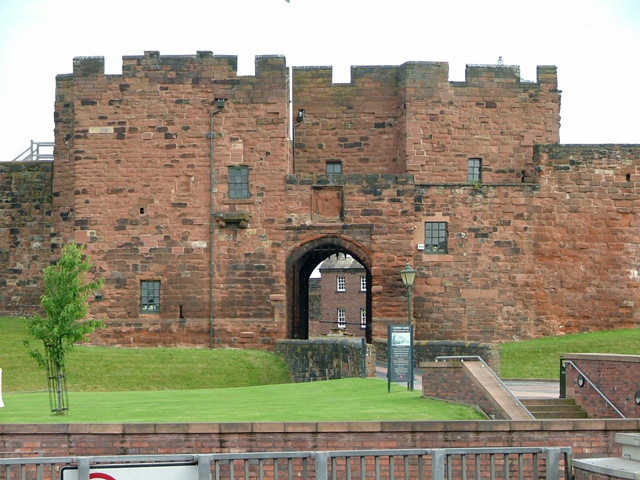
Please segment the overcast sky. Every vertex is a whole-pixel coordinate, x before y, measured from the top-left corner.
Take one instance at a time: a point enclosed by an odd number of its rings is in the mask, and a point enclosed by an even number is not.
[[[495,64],[501,55],[507,65],[520,65],[522,78],[535,81],[536,65],[557,65],[562,99],[561,143],[640,143],[640,0],[290,0],[210,0],[206,1],[124,0],[95,1],[83,0],[0,0],[0,160],[10,160],[30,145],[28,141],[53,141],[53,107],[56,74],[71,73],[74,56],[105,56],[107,74],[121,73],[121,56],[142,54],[147,50],[158,50],[162,55],[194,54],[201,49],[238,57],[240,74],[253,74],[254,55],[285,54],[289,65],[334,65],[334,81],[348,81],[349,65],[398,65],[408,61],[449,61],[451,81],[463,80],[465,64]]]

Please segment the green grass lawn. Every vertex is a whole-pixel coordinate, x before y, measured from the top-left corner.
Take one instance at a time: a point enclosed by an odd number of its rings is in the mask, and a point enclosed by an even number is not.
[[[0,409],[0,423],[169,422],[262,422],[307,421],[458,420],[484,419],[475,409],[451,403],[421,398],[419,391],[410,392],[404,386],[393,384],[391,393],[387,393],[387,383],[380,379],[347,379],[308,383],[215,389],[115,392],[87,392],[69,393],[70,410],[67,416],[56,416],[48,412],[48,397],[46,393],[4,394],[5,408]]]
[[[562,355],[566,353],[596,353],[629,354],[640,355],[640,329],[626,329],[621,330],[574,334],[550,337],[521,342],[506,343],[501,346],[501,363],[500,374],[502,378],[526,378],[559,379],[559,362]]]
[[[291,385],[286,366],[280,357],[270,352],[249,350],[170,348],[135,349],[79,346],[74,349],[68,359],[69,413],[65,417],[50,414],[45,374],[29,356],[22,342],[27,335],[23,320],[0,318],[0,366],[3,370],[3,387],[5,408],[0,409],[0,423],[165,422],[363,421],[398,420],[459,420],[484,418],[474,409],[450,403],[421,398],[419,391],[409,392],[404,385],[392,384],[391,393],[387,393],[387,382],[379,379],[349,379]]]
[[[403,385],[393,384],[391,393],[387,393],[387,381],[375,379],[350,379],[290,385],[286,366],[280,357],[269,352],[251,350],[172,348],[114,348],[79,346],[70,354],[67,373],[69,387],[70,413],[66,416],[54,416],[49,411],[45,374],[28,354],[22,342],[27,335],[24,322],[18,319],[0,318],[0,366],[3,370],[3,388],[5,408],[0,409],[0,423],[97,422],[215,422],[282,421],[457,420],[481,418],[475,410],[449,403],[423,399],[418,391],[410,392]],[[596,352],[634,354],[640,353],[640,329],[559,336],[502,345],[501,374],[503,378],[558,378],[559,359],[565,353]]]
[[[175,390],[249,386],[286,383],[290,381],[287,367],[280,357],[269,352],[253,350],[170,348],[117,348],[78,346],[68,356],[67,371],[69,390],[75,392],[96,391]],[[3,392],[47,391],[46,374],[29,355],[23,341],[27,336],[24,320],[0,317],[0,366],[3,370]]]

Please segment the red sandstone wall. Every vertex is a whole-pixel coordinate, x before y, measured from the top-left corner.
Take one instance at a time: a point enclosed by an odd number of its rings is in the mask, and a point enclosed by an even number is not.
[[[466,82],[448,82],[446,64],[419,63],[393,67],[355,69],[351,85],[331,85],[327,69],[295,70],[294,109],[306,108],[308,117],[296,130],[296,174],[287,139],[287,70],[281,57],[259,57],[255,77],[237,77],[234,57],[218,57],[204,51],[193,57],[164,57],[149,51],[142,57],[124,57],[123,75],[104,75],[103,59],[78,59],[72,75],[58,76],[56,103],[56,157],[53,176],[53,257],[40,252],[39,263],[55,258],[59,239],[86,244],[97,274],[106,279],[102,300],[91,302],[92,314],[108,318],[109,328],[98,335],[104,343],[155,345],[209,345],[209,122],[218,96],[229,99],[224,111],[214,116],[214,213],[224,216],[244,215],[248,222],[215,222],[213,228],[214,316],[213,335],[215,344],[262,346],[292,335],[293,306],[291,262],[310,245],[328,238],[338,239],[342,247],[358,254],[371,273],[373,335],[385,337],[388,322],[406,322],[406,301],[399,273],[408,258],[418,273],[414,294],[415,338],[501,341],[568,332],[638,325],[638,233],[637,223],[640,150],[637,146],[534,146],[539,142],[557,142],[559,97],[554,67],[539,67],[537,83],[523,83],[513,67],[469,67]],[[449,222],[448,253],[433,256],[417,249],[424,240],[424,222],[436,220]],[[227,168],[231,165],[249,166],[251,199],[238,201],[226,198]],[[140,280],[162,280],[161,314],[142,315],[139,311]],[[468,156],[482,156],[486,185],[460,185]],[[339,158],[344,161],[345,175],[335,178],[319,175],[323,161]],[[524,168],[531,183],[511,183]]]
[[[272,262],[277,261],[280,250],[271,246],[280,243],[282,235],[275,226],[282,222],[284,178],[288,167],[287,114],[287,74],[283,58],[259,58],[255,77],[236,77],[235,57],[217,57],[202,51],[195,57],[160,57],[157,52],[148,52],[142,57],[124,57],[123,75],[104,76],[103,66],[86,68],[97,63],[95,59],[77,60],[72,79],[66,76],[59,79],[60,96],[69,94],[74,116],[60,106],[63,126],[73,122],[73,137],[67,141],[70,159],[56,159],[57,178],[73,176],[73,186],[55,183],[61,207],[73,212],[66,225],[73,225],[73,241],[86,244],[99,274],[106,279],[102,301],[92,303],[92,314],[108,317],[109,327],[102,335],[103,340],[127,344],[133,335],[142,344],[164,343],[163,336],[170,332],[176,344],[191,343],[207,344],[209,305],[209,257],[210,113],[217,109],[216,98],[226,98],[228,104],[213,119],[214,214],[243,212],[251,217],[246,229],[235,222],[214,225],[214,312],[218,342],[243,341],[258,346],[262,340],[283,337],[281,324],[274,323],[274,309],[270,297],[283,282]],[[227,197],[228,166],[243,165],[249,166],[251,198],[237,201]],[[140,314],[140,280],[161,280],[161,313]],[[178,321],[181,306],[184,319],[181,326]],[[65,132],[61,126],[58,138]]]
[[[326,161],[342,161],[344,175],[368,173],[387,174],[402,173],[406,170],[400,150],[402,128],[399,122],[401,107],[399,97],[398,73],[399,67],[352,67],[350,84],[332,84],[331,68],[293,68],[293,101],[295,118],[299,109],[305,109],[305,120],[295,128],[295,173],[304,174],[312,173],[325,174]]]
[[[531,245],[536,274],[529,288],[535,299],[535,314],[542,324],[557,323],[559,331],[571,333],[602,329],[628,328],[638,326],[640,316],[636,306],[640,304],[640,223],[637,213],[640,209],[640,150],[637,146],[613,145],[577,145],[573,146],[540,146],[536,151],[536,162],[539,166],[538,180],[540,187],[529,210],[536,228]]]
[[[296,129],[296,173],[324,173],[326,161],[343,161],[343,174],[366,173],[409,173],[415,175],[416,183],[467,183],[467,159],[481,157],[483,164],[483,183],[521,183],[523,173],[529,182],[533,177],[532,151],[535,143],[558,143],[560,98],[555,67],[538,67],[537,82],[521,82],[519,67],[468,66],[465,82],[448,82],[448,64],[436,62],[410,62],[398,67],[353,67],[350,84],[331,84],[331,68],[294,68],[293,89],[294,115],[300,108],[305,110],[305,119]]]

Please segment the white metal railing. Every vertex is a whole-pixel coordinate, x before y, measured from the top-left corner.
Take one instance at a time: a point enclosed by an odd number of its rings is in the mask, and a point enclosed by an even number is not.
[[[12,160],[10,162],[35,161],[53,161],[54,158],[53,151],[55,144],[54,142],[37,142],[31,141],[30,146]]]
[[[621,418],[627,418],[612,402],[589,378],[575,363],[569,360],[562,359],[564,365],[568,364],[572,366],[578,373],[596,392]]]
[[[117,478],[123,474],[127,479],[164,478],[156,469],[169,466],[184,469],[177,475],[181,480],[282,479],[322,480],[383,479],[451,480],[456,479],[527,479],[568,480],[572,478],[571,465],[571,447],[493,447],[489,448],[457,448],[386,450],[235,453],[193,455],[155,455],[87,457],[50,457],[0,458],[0,480],[81,480]]]

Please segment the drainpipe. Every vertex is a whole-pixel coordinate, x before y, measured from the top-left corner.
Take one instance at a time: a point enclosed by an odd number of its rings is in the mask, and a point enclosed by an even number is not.
[[[210,172],[210,186],[209,184],[210,196],[209,223],[209,306],[209,348],[213,350],[214,346],[213,300],[214,268],[213,224],[214,206],[214,137],[213,126],[214,116],[221,112],[226,102],[225,98],[217,98],[216,101],[218,109],[210,113],[210,126],[209,130],[210,150],[210,160],[209,164]]]
[[[299,109],[297,115],[297,123],[293,125],[292,132],[292,155],[293,173],[296,174],[296,140],[295,129],[304,122],[305,113],[305,109]]]

